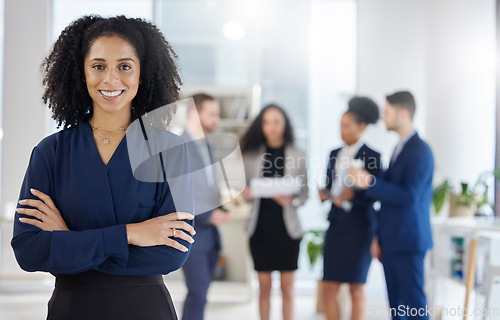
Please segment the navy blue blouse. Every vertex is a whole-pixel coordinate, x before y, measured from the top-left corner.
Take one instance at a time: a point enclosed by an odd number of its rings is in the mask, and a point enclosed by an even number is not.
[[[18,221],[23,215],[16,213],[12,246],[19,264],[25,271],[44,271],[56,274],[73,274],[93,269],[107,274],[124,275],[145,275],[166,274],[181,267],[189,254],[167,246],[141,247],[127,244],[126,224],[141,222],[154,217],[168,214],[177,211],[168,184],[138,181],[133,175],[128,153],[126,136],[120,142],[108,164],[104,164],[97,148],[87,116],[75,127],[58,132],[45,138],[33,149],[21,189],[19,199],[37,199],[30,193],[30,188],[34,188],[50,196],[71,231],[42,231],[37,227]],[[166,165],[168,171],[169,162],[190,163],[185,148],[174,148],[173,154],[169,154]],[[192,195],[192,183],[189,175],[177,179],[183,179],[181,192]],[[192,206],[184,204],[178,211],[193,212]],[[190,244],[180,239],[175,239],[183,245],[190,249]]]

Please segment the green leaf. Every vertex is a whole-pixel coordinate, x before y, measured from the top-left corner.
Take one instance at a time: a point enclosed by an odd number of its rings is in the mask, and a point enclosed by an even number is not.
[[[462,188],[462,192],[461,194],[465,196],[468,195],[468,183],[461,183]]]
[[[479,202],[477,206],[479,208],[485,204],[489,204],[488,197],[489,186],[485,185],[485,187],[484,191],[482,195],[482,199]]]
[[[450,190],[449,184],[448,180],[445,180],[442,184],[434,188],[433,193],[433,203],[435,210],[436,214],[439,213],[443,206],[445,202],[447,196]]]
[[[323,247],[325,234],[325,230],[312,230],[307,232],[304,236],[308,238],[307,247],[307,251],[312,268],[317,261],[318,257],[322,255],[323,251]]]
[[[308,253],[311,265],[312,266],[315,264],[318,258],[322,253],[322,244],[317,244],[313,242],[309,242],[307,248]]]

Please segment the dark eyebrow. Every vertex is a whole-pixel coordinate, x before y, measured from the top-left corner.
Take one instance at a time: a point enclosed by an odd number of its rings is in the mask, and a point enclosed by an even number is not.
[[[118,62],[129,61],[131,61],[135,63],[135,61],[131,58],[122,58],[118,59]],[[91,61],[98,61],[103,62],[107,61],[103,58],[94,58],[89,61],[93,62]]]
[[[131,61],[135,63],[135,61],[131,58],[122,58],[118,60],[118,62],[129,61]]]

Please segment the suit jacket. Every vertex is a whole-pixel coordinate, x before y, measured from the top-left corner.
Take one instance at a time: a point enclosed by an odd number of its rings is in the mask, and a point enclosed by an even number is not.
[[[428,145],[416,134],[407,141],[397,158],[374,184],[366,190],[366,194],[381,201],[381,208],[377,215],[378,226],[377,231],[382,250],[389,253],[409,253],[424,252],[433,246],[429,214],[432,195],[432,183],[434,164],[432,151]]]
[[[284,166],[284,176],[301,177],[303,182],[300,193],[297,195],[298,203],[288,205],[283,208],[283,218],[286,229],[290,237],[294,239],[299,239],[303,233],[297,212],[297,208],[305,203],[308,197],[308,185],[306,155],[304,152],[292,145],[286,145],[284,152],[285,157]],[[254,178],[262,177],[263,159],[262,155],[265,151],[265,146],[262,146],[259,150],[247,152],[243,155],[243,160],[245,169],[246,181],[248,186],[251,179]],[[260,205],[260,197],[253,200],[250,217],[246,226],[246,232],[251,237],[255,231],[257,224]]]
[[[375,200],[367,196],[365,190],[355,189],[355,196],[351,201],[352,207],[349,213],[345,212],[344,209],[338,207],[332,204],[328,219],[332,222],[343,224],[344,223],[350,224],[375,225],[375,216],[371,209]],[[369,173],[376,177],[380,175],[381,167],[380,154],[367,146],[363,144],[356,154],[354,159],[359,159],[363,161],[366,169]],[[332,187],[335,174],[335,166],[338,154],[341,148],[331,151],[328,167],[326,173],[326,187],[329,191]]]
[[[191,248],[191,252],[214,250],[212,249],[221,250],[221,243],[220,234],[217,227],[211,224],[210,221],[213,209],[220,207],[220,191],[215,170],[206,166],[200,153],[197,141],[193,141],[191,136],[186,131],[180,136],[186,143],[190,159],[194,193],[194,207],[195,217],[194,221],[196,233],[194,237],[195,241]],[[205,170],[211,170],[213,174],[215,186],[209,184]]]

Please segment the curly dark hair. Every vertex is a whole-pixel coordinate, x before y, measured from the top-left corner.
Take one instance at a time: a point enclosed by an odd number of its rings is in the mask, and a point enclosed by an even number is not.
[[[292,126],[289,118],[284,109],[276,104],[269,104],[263,108],[249,127],[240,140],[241,151],[244,153],[256,150],[266,143],[266,140],[262,129],[263,121],[263,117],[266,111],[270,109],[275,109],[279,111],[283,114],[285,120],[284,145],[293,144],[294,140],[294,135]]]
[[[360,97],[356,96],[349,100],[348,104],[348,108],[347,112],[354,115],[358,124],[374,124],[378,121],[379,117],[379,109],[376,103],[372,99],[365,97]]]
[[[58,128],[63,124],[65,129],[75,126],[84,115],[92,112],[92,100],[85,85],[84,60],[95,40],[103,36],[118,36],[129,42],[134,48],[140,62],[140,85],[137,93],[132,102],[132,113],[136,118],[141,116],[147,112],[175,101],[179,98],[179,92],[182,82],[178,73],[175,61],[177,55],[157,27],[142,19],[119,16],[108,18],[103,18],[97,15],[89,15],[76,20],[63,30],[53,47],[52,51],[44,60],[42,64],[43,83],[45,90],[42,98],[44,103],[52,110],[52,117],[57,123]]]

